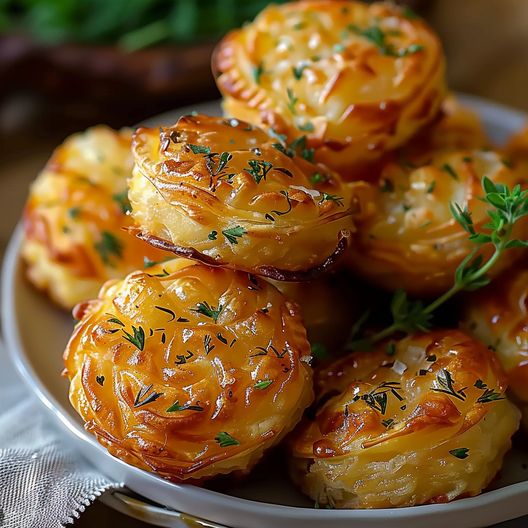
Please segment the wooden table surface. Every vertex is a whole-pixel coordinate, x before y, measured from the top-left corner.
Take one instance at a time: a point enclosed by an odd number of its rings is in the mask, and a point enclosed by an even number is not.
[[[528,113],[528,0],[439,0],[435,2],[426,0],[426,16],[439,33],[444,43],[448,62],[448,78],[451,87],[456,90],[474,94],[522,109]],[[6,101],[0,101],[0,176],[4,192],[0,194],[0,209],[2,216],[0,227],[0,250],[4,248],[14,226],[18,220],[26,197],[28,185],[43,165],[53,148],[69,133],[77,128],[82,128],[90,122],[89,110],[78,106],[74,108],[61,108],[57,118],[57,104],[53,105],[29,93],[20,93]],[[147,524],[125,517],[98,502],[87,510],[75,525],[79,527],[109,527],[146,528]],[[505,528],[528,526],[528,520],[519,520],[500,525]],[[114,116],[112,124],[132,124],[127,122],[116,123]],[[175,107],[180,105],[175,101]]]

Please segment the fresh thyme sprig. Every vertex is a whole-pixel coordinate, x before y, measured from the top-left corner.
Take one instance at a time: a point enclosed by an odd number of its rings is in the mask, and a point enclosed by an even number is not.
[[[450,209],[454,218],[469,235],[469,240],[474,243],[473,249],[457,267],[452,287],[426,306],[422,301],[409,299],[405,291],[399,290],[394,293],[391,304],[392,323],[380,331],[365,338],[352,340],[346,348],[354,350],[369,348],[374,344],[387,338],[398,332],[409,333],[429,330],[432,326],[433,315],[436,310],[460,291],[472,291],[487,285],[490,281],[488,274],[506,250],[517,247],[528,247],[528,240],[524,240],[513,238],[513,226],[522,218],[528,215],[528,192],[517,185],[511,189],[502,183],[495,183],[485,176],[482,180],[484,195],[481,199],[489,208],[487,212],[490,221],[483,226],[483,231],[477,231],[470,210],[455,203],[450,203]],[[493,245],[493,252],[490,258],[485,262],[481,252],[484,246]]]

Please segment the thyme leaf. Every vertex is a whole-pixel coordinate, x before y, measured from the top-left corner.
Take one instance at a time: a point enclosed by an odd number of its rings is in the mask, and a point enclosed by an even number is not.
[[[221,312],[224,306],[220,305],[219,304],[218,308],[212,307],[205,301],[202,302],[198,303],[197,308],[192,310],[200,314],[210,318],[216,323]]]

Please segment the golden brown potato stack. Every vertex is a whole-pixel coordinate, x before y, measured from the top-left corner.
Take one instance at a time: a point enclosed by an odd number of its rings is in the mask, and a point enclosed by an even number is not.
[[[404,143],[436,116],[445,93],[443,50],[437,36],[424,22],[409,11],[388,3],[369,4],[339,0],[319,0],[294,2],[267,6],[253,22],[228,34],[217,47],[212,62],[214,76],[224,99],[225,115],[272,128],[288,137],[289,142],[306,135],[308,146],[315,148],[315,158],[349,178],[361,178],[361,169]]]
[[[506,379],[495,356],[483,345],[459,331],[439,331],[411,336],[397,342],[388,355],[385,345],[376,351],[350,354],[317,374],[316,391],[320,404],[314,419],[306,418],[293,434],[291,442],[291,474],[302,490],[321,505],[343,508],[384,508],[450,501],[458,497],[478,494],[492,479],[500,468],[503,456],[510,446],[510,438],[517,429],[519,421],[519,410],[505,398]]]
[[[80,301],[95,297],[101,286],[108,279],[122,277],[128,273],[143,266],[144,260],[160,260],[167,256],[128,234],[125,230],[133,224],[128,214],[130,207],[127,195],[127,179],[131,174],[133,163],[131,151],[131,130],[115,131],[105,126],[98,126],[70,137],[56,149],[46,166],[32,185],[24,213],[24,237],[21,253],[27,267],[27,276],[34,285],[47,292],[52,299],[63,308],[70,309]]]
[[[268,282],[250,275],[208,266],[184,259],[176,259],[146,270],[132,273],[124,281],[109,281],[101,291],[98,299],[80,305],[75,309],[79,320],[65,353],[66,374],[70,380],[70,401],[85,422],[87,428],[114,455],[129,463],[176,481],[202,481],[217,475],[233,472],[247,473],[267,449],[275,445],[293,428],[312,399],[310,348],[296,305],[288,301]]]
[[[197,115],[183,116],[174,126],[159,130],[141,128],[134,134],[133,147],[135,165],[129,191],[133,217],[139,227],[138,235],[157,247],[210,264],[246,271],[280,280],[300,280],[314,278],[329,268],[344,251],[354,227],[352,213],[359,214],[360,203],[353,193],[363,185],[344,184],[337,175],[325,167],[311,162],[311,154],[304,144],[286,146],[280,137],[269,137],[265,132],[242,121]]]

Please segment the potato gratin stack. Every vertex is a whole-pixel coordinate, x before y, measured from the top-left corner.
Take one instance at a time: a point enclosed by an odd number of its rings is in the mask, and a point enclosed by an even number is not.
[[[224,116],[187,115],[171,126],[117,132],[101,126],[69,138],[55,153],[32,187],[24,216],[25,236],[22,251],[29,280],[64,308],[73,308],[78,321],[64,356],[72,403],[90,432],[116,457],[173,481],[199,483],[224,474],[246,475],[273,446],[283,445],[294,482],[319,505],[341,508],[380,508],[442,502],[480,493],[498,473],[520,420],[519,403],[528,421],[526,269],[528,134],[520,133],[502,150],[491,146],[478,117],[446,93],[443,48],[434,32],[415,13],[391,4],[332,0],[316,0],[269,6],[253,22],[225,36],[213,56],[213,72],[224,98]],[[482,287],[514,263],[515,269],[478,293],[461,293]],[[439,316],[435,310],[454,297],[456,301]]]

